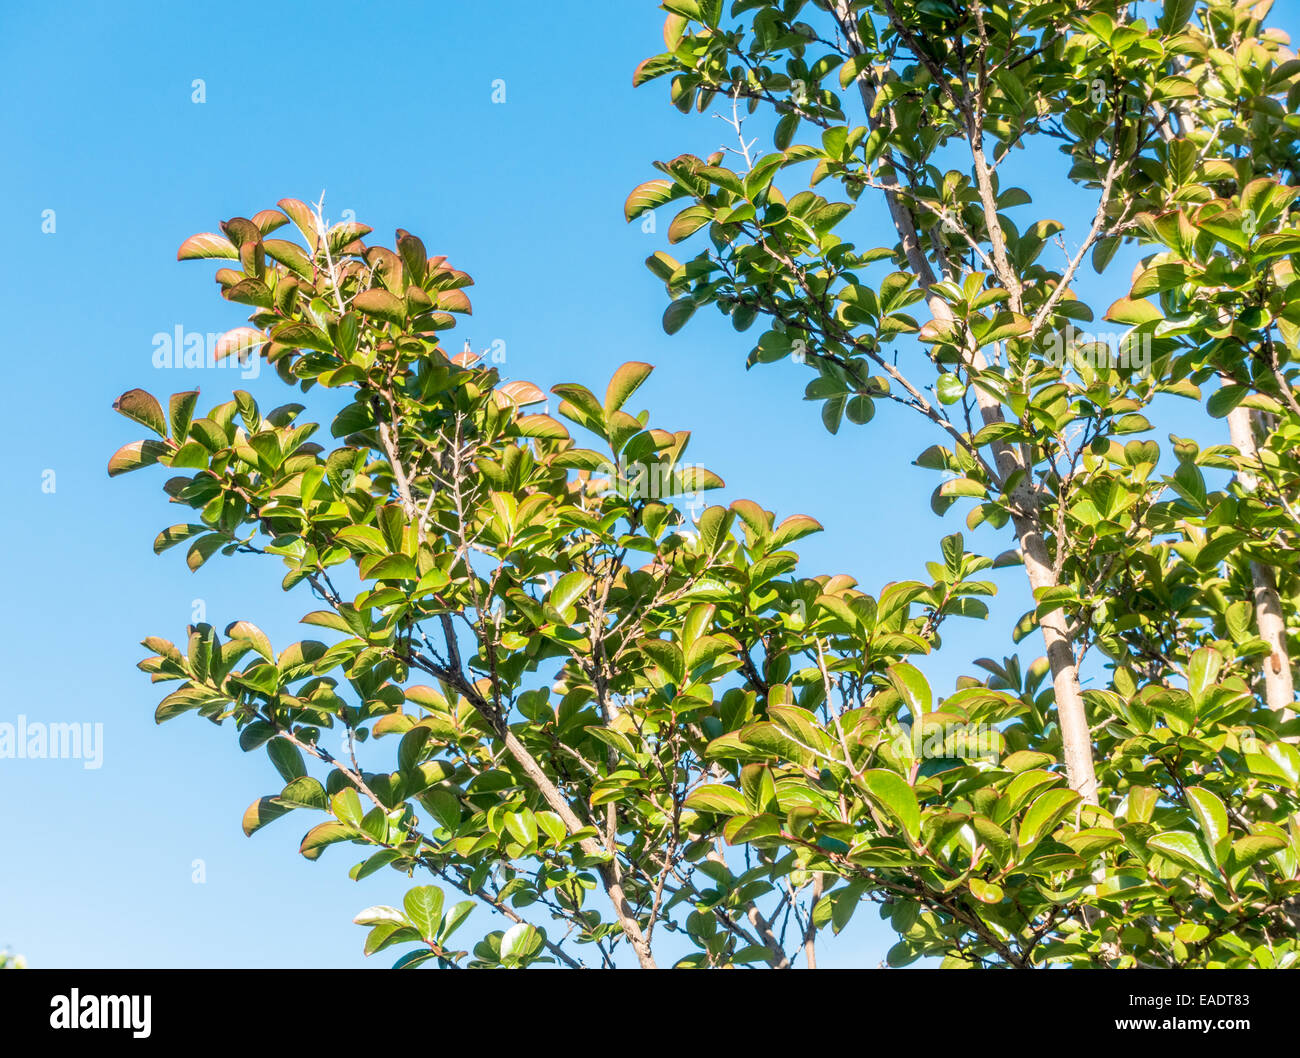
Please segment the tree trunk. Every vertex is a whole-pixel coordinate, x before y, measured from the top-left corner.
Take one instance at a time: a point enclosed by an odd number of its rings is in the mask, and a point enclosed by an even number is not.
[[[1097,804],[1097,789],[1090,733],[1073,646],[1063,609],[1056,609],[1043,616],[1039,622],[1051,670],[1068,782],[1086,803]],[[1021,511],[1012,519],[1030,585],[1035,590],[1059,585],[1041,529],[1040,505],[1034,488],[1028,483],[1033,467],[1024,467],[1015,450],[997,440],[990,445],[1004,482],[1019,468],[1027,475],[1013,497]],[[910,266],[926,294],[928,306],[936,320],[952,321],[951,309],[942,299],[929,293],[937,278],[922,248],[912,214],[896,190],[885,191],[890,214]],[[836,0],[835,16],[854,56],[865,52],[847,0]],[[881,122],[871,114],[876,92],[869,67],[861,70],[855,80],[867,114],[868,125],[874,132]],[[1005,421],[999,400],[975,386],[975,395],[985,425]],[[978,372],[987,368],[987,361],[978,349],[967,349],[967,369]],[[898,186],[892,172],[882,179],[888,185]],[[996,217],[987,218],[990,231],[996,230]]]
[[[1257,628],[1261,639],[1269,646],[1270,654],[1263,667],[1265,698],[1268,705],[1285,721],[1292,717],[1295,697],[1283,613],[1272,567],[1254,561],[1250,565]],[[1238,404],[1227,416],[1231,440],[1242,456],[1250,461],[1257,461],[1258,453],[1250,410]],[[1184,133],[1194,127],[1197,118],[1191,110],[1175,102],[1170,109]],[[1157,103],[1155,112],[1159,120],[1158,129],[1165,142],[1172,142],[1176,137],[1167,117]],[[1256,488],[1256,480],[1252,474],[1240,473],[1237,478],[1248,492]],[[1185,62],[1175,59],[1175,68],[1181,73],[1185,68]]]
[[[1285,721],[1292,718],[1295,698],[1292,673],[1287,646],[1285,621],[1274,574],[1271,566],[1253,560],[1250,564],[1256,620],[1259,636],[1268,645],[1270,652],[1263,665],[1263,677],[1266,703]],[[1244,459],[1254,462],[1259,459],[1251,413],[1244,405],[1238,405],[1228,414],[1227,419],[1232,442]],[[1258,482],[1253,474],[1243,471],[1238,473],[1238,480],[1245,491],[1254,491]]]

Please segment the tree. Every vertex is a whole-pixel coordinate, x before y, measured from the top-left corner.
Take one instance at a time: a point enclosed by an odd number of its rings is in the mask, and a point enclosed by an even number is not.
[[[296,402],[263,413],[245,391],[196,417],[197,391],[174,394],[164,405],[138,388],[121,395],[114,408],[157,436],[123,446],[108,463],[111,476],[157,463],[174,471],[164,491],[196,515],[159,533],[156,552],[184,543],[191,571],[218,553],[278,556],[287,568],[283,589],[305,586],[323,605],[302,619],[342,638],[273,646],[252,622],[192,626],[183,645],[152,637],[142,667],[154,680],[182,682],[156,709],[159,723],[188,712],[235,727],[245,752],[264,746],[283,786],[252,803],[243,820],[248,834],[295,809],[329,814],[302,839],[301,852],[312,860],[336,842],[368,847],[355,879],[386,867],[429,874],[472,899],[449,908],[438,885],[412,888],[402,908],[368,908],[356,921],[371,928],[366,953],[413,941],[401,964],[523,965],[543,961],[613,963],[621,944],[651,967],[656,930],[687,937],[687,964],[789,963],[795,950],[813,951],[815,881],[791,876],[790,857],[765,851],[735,869],[723,853],[721,807],[773,799],[773,776],[761,766],[733,775],[705,755],[709,740],[733,731],[767,708],[768,683],[739,652],[738,636],[783,635],[791,600],[848,594],[846,580],[793,581],[790,543],[820,527],[801,515],[780,522],[753,502],[704,508],[688,523],[672,497],[695,503],[722,480],[684,457],[690,434],[653,428],[625,408],[651,367],[627,363],[614,374],[602,401],[581,385],[555,386],[560,412],[601,448],[580,448],[561,421],[531,409],[548,398],[530,382],[505,382],[473,352],[445,355],[439,334],[471,307],[463,291],[471,280],[400,229],[394,250],[361,242],[371,229],[352,223],[327,228],[320,212],[291,199],[184,241],[180,259],[216,258],[223,297],[252,307],[251,324],[223,335],[217,356],[263,356],[287,383],[343,391],[350,400],[332,419],[328,451]],[[469,952],[454,950],[450,937],[480,901],[513,924],[489,933]],[[363,770],[354,745],[384,735],[399,743],[392,772]],[[893,626],[927,623],[903,597],[894,607]],[[322,731],[341,726],[346,736],[341,754],[326,749]],[[307,245],[270,236],[292,219]],[[536,918],[558,920],[564,935],[552,938]],[[771,655],[767,676],[790,660]],[[723,684],[743,669],[742,686]]]
[[[868,423],[882,399],[924,416],[944,437],[916,462],[948,474],[931,499],[937,514],[972,498],[968,526],[1011,527],[1015,547],[998,560],[1023,564],[1035,603],[1014,634],[1040,629],[1052,691],[1026,695],[1028,737],[1046,776],[1062,764],[1075,799],[1054,796],[1017,840],[1000,823],[1014,782],[947,768],[927,793],[965,836],[971,866],[951,881],[991,907],[1001,959],[1215,964],[1291,962],[1296,874],[1296,734],[1285,601],[1295,611],[1295,555],[1283,539],[1293,526],[1294,367],[1297,228],[1293,212],[1296,137],[1300,63],[1262,23],[1270,5],[1170,0],[1153,23],[1116,4],[740,0],[726,22],[720,0],[666,0],[665,51],[640,64],[635,84],[670,75],[672,100],[683,113],[728,100],[737,143],[705,158],[682,154],[628,197],[627,218],[679,199],[689,202],[667,229],[674,244],[706,229],[711,245],[683,265],[662,251],[647,262],[674,296],[663,321],[671,334],[703,304],[716,304],[740,330],[765,320],[748,365],[793,357],[816,372],[805,396],[822,403],[826,428]],[[1020,216],[1032,198],[1007,180],[1019,150],[1058,140],[1073,186],[1092,196],[1091,220],[1068,251],[1059,220]],[[1172,437],[1173,473],[1160,473],[1161,446],[1150,438],[1149,412],[1173,396],[1200,401],[1204,385],[1218,381],[1205,410],[1232,417],[1234,448]],[[1095,316],[1074,290],[1084,262],[1103,273],[1124,245],[1149,249],[1105,319],[1126,328],[1117,348],[1075,329]],[[986,936],[954,943],[957,915],[939,909],[919,934],[909,918],[896,959],[942,951],[958,961],[990,957]],[[850,239],[872,230],[861,213],[866,193],[877,192],[898,242],[865,250]],[[758,156],[742,125],[760,107],[772,113],[774,151]],[[1105,657],[1105,689],[1083,691],[1080,668],[1092,646]],[[1018,663],[983,661],[991,686],[1022,690]],[[1046,882],[1009,895],[1004,885],[1037,858]],[[1235,485],[1211,492],[1203,470],[1236,471]],[[1068,815],[1074,819],[1039,858],[1034,845]],[[916,341],[903,365],[889,347],[910,334]],[[1243,412],[1262,412],[1263,447]],[[951,838],[937,823],[927,853]],[[1042,259],[1055,238],[1060,265]],[[794,143],[801,128],[820,142]]]
[[[336,390],[327,449],[296,401],[265,412],[243,391],[196,418],[198,394],[123,393],[116,409],[154,434],[111,457],[110,475],[161,463],[170,500],[196,512],[158,535],[157,551],[184,543],[191,570],[220,553],[279,556],[286,590],[316,597],[303,621],[330,634],[276,649],[252,622],[192,626],[183,645],[150,637],[144,671],[180,685],[157,708],[159,722],[189,712],[234,727],[246,752],[264,747],[280,780],[244,814],[249,834],[293,810],[324,813],[299,846],[313,860],[332,844],[364,849],[353,878],[390,868],[418,881],[399,907],[366,908],[367,953],[407,944],[398,966],[589,964],[814,965],[817,938],[874,902],[899,936],[891,964],[937,955],[949,965],[1292,966],[1300,865],[1300,726],[1263,674],[1294,655],[1275,623],[1266,629],[1256,568],[1273,572],[1279,616],[1294,611],[1296,466],[1291,255],[1300,249],[1289,184],[1257,176],[1243,147],[1265,140],[1262,165],[1290,158],[1293,66],[1250,9],[1172,4],[1156,23],[1053,3],[957,9],[945,3],[738,3],[725,30],[718,1],[670,0],[666,53],[641,64],[637,81],[669,73],[682,108],[730,98],[741,169],[684,154],[629,199],[628,214],[688,197],[668,236],[676,243],[707,227],[713,246],[682,266],[661,252],[650,262],[675,295],[664,322],[673,331],[701,304],[716,303],[741,327],[766,319],[752,362],[801,357],[828,427],[869,422],[882,399],[908,406],[942,432],[918,462],[949,473],[931,501],[939,513],[972,498],[969,528],[1011,529],[1014,546],[995,559],[968,552],[962,533],[944,535],[924,576],[863,591],[845,575],[798,576],[794,542],[821,527],[802,514],[780,520],[752,500],[706,507],[699,495],[723,482],[684,459],[689,434],[654,428],[629,404],[650,366],[620,366],[601,398],[577,383],[554,387],[558,419],[540,389],[442,345],[470,280],[401,229],[391,249],[293,199],[185,241],[180,258],[216,258],[223,297],[252,307],[250,323],[222,337],[220,356],[262,356],[290,386]],[[987,618],[988,568],[1024,562],[1036,598],[1011,640],[1041,629],[1047,657],[980,659],[944,694],[912,662],[941,647],[945,621]],[[1000,184],[1017,145],[1038,134],[1062,140],[1075,182],[1097,194],[1093,224],[1058,271],[1039,261],[1060,224],[1042,218],[1021,231],[1007,214],[1029,196]],[[1107,316],[1125,328],[1122,364],[1072,326],[1093,316],[1071,287],[1085,259],[1104,270],[1126,240],[1148,253]],[[1174,438],[1163,453],[1146,415],[1226,378],[1204,403],[1211,417],[1243,407],[1259,413],[1239,447]],[[869,188],[879,190],[899,242],[862,252],[843,236]],[[740,112],[751,104],[777,108],[776,152],[754,158]],[[480,904],[509,922],[462,951],[454,939]],[[848,200],[780,190],[804,163]],[[391,770],[362,767],[358,744],[392,736]],[[834,72],[868,124],[853,128],[828,79]],[[821,128],[821,146],[792,144],[803,122]],[[903,334],[919,339],[902,364],[886,348]],[[959,146],[970,173],[937,168]],[[1194,112],[1181,105],[1200,86],[1212,101]],[[275,236],[292,220],[303,242]]]

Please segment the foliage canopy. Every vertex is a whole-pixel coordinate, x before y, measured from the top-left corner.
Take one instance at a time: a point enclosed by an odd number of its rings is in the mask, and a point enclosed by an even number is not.
[[[919,413],[938,433],[917,463],[945,473],[931,506],[1010,536],[998,560],[969,553],[962,533],[945,535],[922,576],[863,590],[846,575],[799,576],[792,544],[821,526],[803,514],[781,520],[752,500],[704,506],[719,477],[684,460],[689,434],[657,428],[630,403],[651,367],[624,363],[601,396],[574,382],[544,391],[443,345],[471,282],[403,229],[389,248],[293,199],[185,241],[180,258],[216,258],[222,296],[253,311],[218,347],[220,356],[261,356],[302,392],[340,390],[326,439],[298,402],[263,412],[246,392],[199,415],[196,394],[123,393],[115,407],[153,433],[112,457],[110,474],[163,464],[169,498],[195,512],[158,535],[156,551],[184,543],[191,570],[220,553],[279,556],[286,588],[316,596],[303,621],[331,635],[275,648],[254,623],[192,627],[181,644],[150,637],[144,671],[179,685],[158,706],[159,722],[189,712],[235,727],[243,750],[265,749],[280,781],[245,814],[247,833],[295,810],[325,814],[300,845],[313,860],[334,843],[363,849],[354,878],[389,867],[422,879],[401,906],[364,910],[367,952],[409,945],[397,965],[612,965],[626,948],[647,967],[669,950],[681,966],[813,963],[819,930],[841,931],[864,902],[875,902],[898,936],[892,966],[935,955],[949,965],[1292,966],[1300,872],[1300,725],[1292,713],[1300,414],[1294,387],[1300,335],[1300,229],[1294,211],[1300,63],[1262,22],[1269,5],[1171,0],[1149,21],[1114,3],[739,0],[666,0],[665,51],[640,64],[636,83],[667,77],[679,110],[728,105],[738,146],[705,158],[682,154],[627,199],[627,219],[676,201],[669,242],[709,241],[684,265],[660,250],[648,262],[673,296],[663,323],[673,333],[702,305],[715,304],[742,330],[763,321],[748,362],[801,361],[828,430],[870,422],[882,400]],[[994,563],[1024,566],[1035,603],[1010,636],[1042,635],[1045,658],[979,659],[951,690],[935,690],[917,666],[951,618],[986,620]],[[1022,146],[1052,140],[1096,211],[1073,251],[1008,176]],[[1146,359],[1119,364],[1078,327],[1097,315],[1074,291],[1081,266],[1104,272],[1128,245],[1143,257],[1105,316]],[[1151,438],[1161,400],[1199,402],[1211,429],[1228,417],[1233,442]],[[865,250],[850,237],[874,196],[897,241]],[[462,951],[454,935],[480,902],[510,921]],[[772,152],[755,154],[741,112],[771,111]],[[391,771],[362,769],[352,746],[388,737]],[[346,734],[338,755],[324,746],[328,729]]]

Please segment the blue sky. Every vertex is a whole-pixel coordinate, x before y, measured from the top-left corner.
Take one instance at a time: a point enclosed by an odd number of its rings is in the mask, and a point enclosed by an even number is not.
[[[310,605],[280,592],[276,567],[253,559],[215,560],[192,576],[179,549],[157,558],[149,546],[158,530],[176,520],[161,491],[162,472],[107,479],[106,458],[139,431],[109,408],[116,395],[137,385],[161,395],[200,386],[204,408],[245,387],[271,406],[292,398],[270,371],[250,381],[229,370],[158,370],[152,363],[156,333],[220,332],[244,322],[240,309],[216,297],[210,266],[174,261],[182,238],[289,197],[324,200],[331,219],[350,211],[385,237],[404,226],[475,277],[473,318],[452,339],[506,343],[505,373],[543,385],[578,380],[600,391],[620,362],[645,359],[659,368],[639,396],[657,426],[694,431],[691,455],[727,480],[726,498],[752,497],[782,515],[812,513],[827,531],[802,543],[805,573],[851,572],[867,589],[919,575],[961,516],[934,517],[927,500],[938,479],[909,461],[935,439],[924,426],[886,407],[869,426],[826,435],[816,405],[800,400],[807,375],[792,363],[744,372],[750,339],[707,310],[671,339],[659,328],[666,294],[641,261],[666,245],[667,210],[652,235],[622,221],[622,201],[658,158],[715,150],[728,130],[707,116],[684,118],[668,105],[663,84],[632,90],[630,73],[640,59],[661,49],[661,13],[648,1],[611,5],[507,3],[411,3],[7,5],[0,17],[0,135],[7,163],[0,171],[7,252],[0,261],[10,377],[0,548],[10,600],[0,616],[6,689],[0,719],[103,723],[103,766],[89,770],[76,760],[0,760],[0,937],[39,966],[383,966],[386,954],[366,962],[352,915],[370,903],[400,903],[406,879],[390,871],[354,884],[346,845],[309,864],[295,853],[305,821],[290,816],[248,840],[238,826],[248,802],[279,787],[264,754],[241,755],[232,736],[191,717],[157,728],[151,716],[160,695],[135,668],[144,635],[180,636],[199,606],[213,625],[252,619],[280,645],[305,636],[295,621]],[[944,659],[925,663],[944,690],[972,658],[1001,649],[1028,598],[1011,569],[988,624],[948,635]],[[826,944],[825,965],[874,965],[890,942],[867,908],[851,930]],[[1091,207],[1057,191],[1065,167],[1048,155],[1017,181],[1070,222]],[[862,244],[893,243],[878,211],[862,210]],[[1112,279],[1085,288],[1103,306],[1119,294]],[[980,534],[971,543],[995,555],[1007,538]],[[205,102],[192,101],[194,79],[204,80]],[[492,102],[496,80],[505,82],[505,103]]]

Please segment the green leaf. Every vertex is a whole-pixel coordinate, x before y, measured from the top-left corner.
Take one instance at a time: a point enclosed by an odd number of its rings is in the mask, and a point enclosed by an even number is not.
[[[1284,232],[1261,237],[1251,249],[1250,254],[1252,262],[1257,264],[1274,257],[1294,254],[1300,251],[1300,234],[1292,232]]]
[[[334,346],[328,335],[306,321],[294,320],[275,327],[271,334],[272,341],[293,348],[304,348],[329,353],[334,352]]]
[[[193,413],[199,394],[199,390],[192,390],[173,394],[169,400],[169,413],[170,425],[173,438],[179,443],[187,436],[192,419]]]
[[[371,927],[386,924],[391,924],[399,926],[409,926],[410,923],[402,912],[392,907],[384,905],[375,905],[364,909],[355,916],[353,920],[354,924]]]
[[[426,962],[441,958],[437,953],[429,949],[417,948],[406,953],[393,963],[392,970],[399,970],[412,969]]]
[[[300,246],[290,241],[279,239],[265,239],[262,244],[266,256],[280,263],[303,278],[312,279],[313,269],[311,259]]]
[[[1267,857],[1287,847],[1287,842],[1279,836],[1270,834],[1259,834],[1242,837],[1231,844],[1231,858],[1234,868],[1240,869]]]
[[[697,307],[693,299],[689,296],[680,298],[670,303],[664,313],[662,323],[665,333],[671,335],[680,330],[693,315]]]
[[[326,234],[327,244],[331,252],[337,255],[342,252],[352,243],[370,233],[372,229],[368,226],[354,221],[347,221],[333,225]]]
[[[520,436],[546,440],[562,441],[569,439],[570,435],[567,429],[560,423],[548,415],[539,413],[535,414],[523,415],[515,419],[514,424]]]
[[[407,918],[426,942],[433,942],[437,940],[441,923],[444,895],[440,888],[430,885],[410,889],[405,895],[403,903]]]
[[[586,591],[593,581],[591,576],[579,570],[573,570],[559,579],[547,598],[547,603],[563,615]]]
[[[360,827],[364,815],[358,793],[353,787],[348,786],[334,794],[331,800],[331,809],[336,817],[341,821],[354,827]]]
[[[1097,240],[1093,247],[1091,255],[1091,263],[1094,270],[1100,274],[1104,271],[1120,247],[1122,240],[1118,237],[1104,237]]]
[[[1032,324],[1027,318],[1010,312],[1001,312],[992,321],[988,331],[980,335],[980,344],[983,346],[1003,341],[1027,333],[1031,328]]]
[[[833,434],[837,433],[843,418],[846,401],[845,395],[841,394],[825,401],[822,408],[822,421],[827,430]]]
[[[870,769],[863,774],[862,783],[872,800],[898,822],[913,841],[918,839],[920,832],[920,811],[915,792],[899,774],[885,769]]]
[[[274,663],[275,656],[269,639],[262,630],[250,622],[244,621],[236,621],[225,628],[225,635],[229,638],[247,642],[267,661]]]
[[[856,425],[864,425],[874,417],[875,404],[871,397],[864,394],[858,394],[850,397],[845,404],[845,416]]]
[[[775,550],[786,547],[789,543],[814,533],[823,531],[823,526],[815,519],[806,515],[791,515],[782,521],[775,529],[771,538],[771,549]]]
[[[1220,386],[1210,397],[1206,404],[1206,412],[1214,418],[1224,418],[1244,400],[1250,394],[1246,386],[1229,384]]]
[[[532,812],[526,808],[519,811],[506,813],[504,820],[507,831],[526,849],[531,849],[536,845],[538,834],[538,826]]]
[[[208,535],[200,537],[192,544],[187,553],[186,562],[191,571],[196,571],[219,549],[229,541],[222,533],[209,533]]]
[[[502,961],[523,962],[541,951],[545,942],[545,934],[536,927],[528,923],[517,923],[504,932],[500,944],[500,956]]]
[[[1085,859],[1092,859],[1107,849],[1119,844],[1124,840],[1120,831],[1110,828],[1090,828],[1061,835],[1060,841]]]
[[[277,798],[266,796],[259,799],[251,804],[245,812],[242,821],[242,828],[245,834],[249,836],[269,823],[291,811],[291,807],[280,803]]]
[[[1147,846],[1180,866],[1188,868],[1208,879],[1218,880],[1218,873],[1211,862],[1201,841],[1192,833],[1181,831],[1173,831],[1153,836],[1147,840]]]
[[[763,157],[753,164],[749,172],[744,179],[746,197],[752,200],[762,191],[769,186],[777,170],[786,160],[784,153],[777,152]]]
[[[741,793],[733,788],[716,784],[709,784],[698,788],[689,795],[684,803],[684,807],[700,812],[728,815],[748,815],[748,808]]]
[[[1204,698],[1208,689],[1216,682],[1224,661],[1223,656],[1211,647],[1202,647],[1193,653],[1188,664],[1188,690],[1195,702],[1200,703]]]
[[[1157,24],[1162,34],[1167,35],[1172,35],[1183,28],[1189,20],[1196,7],[1196,0],[1165,0],[1164,7]]]
[[[933,695],[927,680],[919,670],[907,663],[900,663],[889,667],[886,672],[890,682],[911,712],[915,722],[919,722],[922,717],[933,710]]]
[[[180,543],[197,535],[208,532],[208,527],[200,524],[179,524],[167,528],[158,534],[153,545],[154,552],[159,554]]]
[[[379,557],[377,561],[367,560],[363,575],[366,579],[379,580],[419,580],[419,575],[415,560],[410,556],[402,554]]]
[[[363,950],[364,954],[368,956],[395,944],[418,940],[418,935],[414,929],[393,923],[382,923],[375,926],[368,935]]]
[[[1227,856],[1232,840],[1226,808],[1222,800],[1215,794],[1199,786],[1190,786],[1186,788],[1188,802],[1195,816],[1205,844],[1211,852],[1217,865],[1222,866]]]
[[[674,56],[670,53],[649,57],[643,60],[636,68],[633,75],[633,87],[637,87],[678,68],[678,64]]]
[[[948,498],[973,497],[984,497],[987,493],[987,487],[968,477],[959,477],[943,481],[938,490],[938,495]]]
[[[1018,833],[1018,843],[1023,855],[1037,845],[1080,799],[1080,795],[1073,790],[1059,788],[1046,791],[1036,797],[1022,818]]]
[[[325,811],[328,806],[328,796],[323,786],[316,779],[305,775],[294,779],[286,785],[279,796],[279,800],[294,807]]]
[[[302,754],[294,744],[283,738],[275,738],[267,744],[268,754],[273,764],[286,783],[306,775],[306,769]]]
[[[867,888],[866,882],[854,882],[829,894],[828,899],[831,923],[836,934],[840,933],[850,922],[861,901],[862,896]]]
[[[1190,270],[1186,265],[1170,263],[1153,266],[1140,273],[1134,281],[1129,297],[1133,299],[1145,298],[1153,294],[1177,288],[1189,282]]]
[[[345,824],[334,822],[325,822],[313,827],[303,838],[299,851],[305,858],[313,860],[318,859],[324,848],[331,844],[355,838],[358,832]]]
[[[1178,76],[1171,76],[1160,79],[1154,86],[1153,95],[1158,100],[1173,100],[1200,97],[1199,89],[1189,78]]]
[[[858,78],[862,72],[870,67],[873,58],[871,54],[855,55],[842,65],[839,75],[839,81],[842,88],[847,88],[849,84]]]
[[[697,175],[705,178],[715,185],[725,189],[738,196],[743,196],[743,187],[740,177],[734,172],[723,167],[703,166],[697,171]]]
[[[946,405],[951,405],[962,399],[967,389],[966,385],[956,373],[944,373],[938,377],[936,384],[936,392],[941,402]]]
[[[1105,315],[1105,319],[1133,326],[1156,321],[1163,319],[1163,315],[1157,307],[1147,300],[1134,300],[1130,298],[1121,298],[1112,304]]]
[[[1009,835],[1000,827],[985,816],[977,814],[971,820],[972,828],[978,837],[1000,865],[1004,866],[1010,862],[1014,849]]]

